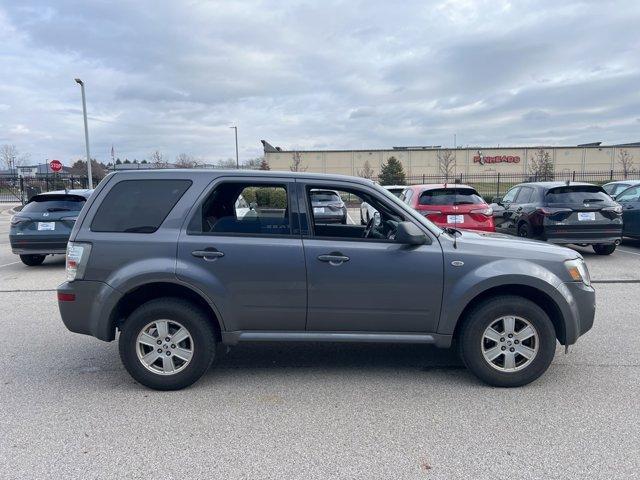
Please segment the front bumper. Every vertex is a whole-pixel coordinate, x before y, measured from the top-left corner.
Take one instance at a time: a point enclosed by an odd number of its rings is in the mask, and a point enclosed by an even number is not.
[[[112,341],[115,337],[115,326],[113,320],[112,313],[121,297],[120,293],[105,283],[96,281],[78,280],[70,282],[66,282],[58,286],[57,293],[74,294],[75,301],[58,301],[59,310],[64,324],[71,332],[94,336],[103,341]]]
[[[565,328],[563,344],[568,345],[574,344],[580,336],[584,334],[592,328],[594,322],[596,302],[595,297],[595,290],[581,282],[567,282],[562,284],[560,289],[568,304],[571,314],[571,319],[567,314],[565,317],[564,328]]]

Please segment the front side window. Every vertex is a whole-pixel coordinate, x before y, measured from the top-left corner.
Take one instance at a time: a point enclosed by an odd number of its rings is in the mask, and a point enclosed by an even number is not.
[[[240,182],[225,182],[216,186],[206,199],[189,226],[188,233],[195,234],[269,235],[291,235],[291,229],[286,186],[281,184],[264,184]]]
[[[509,191],[505,195],[502,200],[503,203],[512,203],[514,200],[520,188],[516,187]]]
[[[522,187],[519,192],[515,201],[515,203],[520,204],[525,204],[530,202],[532,193],[533,193],[533,189],[526,187]]]
[[[616,198],[617,201],[622,202],[636,202],[640,201],[640,186],[630,188],[622,192],[619,197]]]
[[[406,219],[388,206],[366,192],[357,189],[329,188],[308,186],[306,190],[307,194],[307,202],[311,216],[314,236],[321,238],[376,240],[394,240],[398,223]]]
[[[173,208],[192,183],[190,180],[155,180],[125,180],[118,183],[109,191],[99,207],[91,224],[91,230],[95,232],[145,233],[152,233],[156,231]]]

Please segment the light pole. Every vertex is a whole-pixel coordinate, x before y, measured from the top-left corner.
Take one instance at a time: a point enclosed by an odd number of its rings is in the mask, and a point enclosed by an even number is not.
[[[236,161],[236,165],[237,169],[239,169],[239,165],[238,148],[238,141],[237,126],[235,126],[229,127],[235,130],[235,143]]]
[[[81,88],[83,111],[84,124],[85,138],[86,150],[87,164],[88,186],[89,188],[93,188],[92,173],[90,153],[89,144],[88,127],[87,116],[86,103],[84,83],[81,79],[77,78],[76,77],[75,82],[79,84]]]

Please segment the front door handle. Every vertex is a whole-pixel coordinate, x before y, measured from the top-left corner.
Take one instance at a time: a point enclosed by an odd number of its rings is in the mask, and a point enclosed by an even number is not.
[[[332,265],[336,266],[341,264],[350,260],[349,256],[346,256],[339,252],[332,252],[328,254],[322,254],[317,257],[319,261],[330,263]]]
[[[191,252],[192,256],[202,258],[206,261],[212,261],[216,259],[224,256],[224,253],[214,248],[208,248],[203,250],[196,250]]]

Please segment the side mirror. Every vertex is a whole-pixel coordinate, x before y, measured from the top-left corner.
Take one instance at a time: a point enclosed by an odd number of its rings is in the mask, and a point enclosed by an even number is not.
[[[406,221],[398,223],[395,238],[396,242],[399,243],[411,245],[422,245],[427,243],[427,237],[416,225],[411,222]]]
[[[497,197],[493,197],[492,202],[493,203],[497,204],[501,204],[502,202],[503,197],[499,196],[495,196]]]

